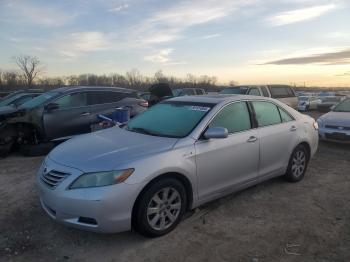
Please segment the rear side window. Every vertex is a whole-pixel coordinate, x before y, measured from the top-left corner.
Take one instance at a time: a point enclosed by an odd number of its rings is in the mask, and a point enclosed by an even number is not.
[[[69,94],[57,99],[54,103],[58,104],[59,109],[64,109],[80,107],[86,106],[88,105],[87,100],[87,94],[83,92],[84,93],[75,93]]]
[[[281,123],[281,119],[278,107],[272,103],[268,102],[260,101],[253,101],[252,103],[253,105],[258,124],[259,127],[273,125]]]
[[[266,86],[261,86],[261,90],[264,97],[269,97],[269,93]]]
[[[279,109],[282,121],[283,122],[289,122],[294,120],[286,111],[279,107],[278,109]]]
[[[113,103],[117,102],[127,97],[130,97],[131,94],[113,91],[91,91],[93,92],[89,92],[89,104],[92,105],[100,104]],[[135,96],[136,98],[136,94],[135,92]]]
[[[222,109],[215,117],[210,124],[209,127],[222,127],[227,128],[228,132],[231,133],[247,130],[251,128],[250,116],[246,102],[238,102],[229,105]]]
[[[259,90],[257,89],[259,88],[252,88],[248,91],[248,95],[260,96],[261,95]]]
[[[291,97],[295,97],[295,95],[292,89],[288,86],[271,86],[269,87],[271,95],[274,98],[282,98]]]

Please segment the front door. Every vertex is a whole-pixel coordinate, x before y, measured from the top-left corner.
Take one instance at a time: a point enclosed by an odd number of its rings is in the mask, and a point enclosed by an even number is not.
[[[59,98],[52,102],[58,105],[58,108],[50,111],[45,110],[43,118],[44,126],[46,135],[49,140],[70,136],[86,133],[90,132],[91,117],[90,108],[87,102],[87,96],[86,92],[79,92],[65,95]]]
[[[208,140],[202,139],[197,141],[195,145],[196,151],[196,157],[198,184],[198,196],[200,201],[206,201],[221,196],[235,188],[248,182],[256,180],[257,176],[259,157],[259,143],[257,130],[252,128],[248,107],[246,102],[236,102],[224,107],[214,118],[209,125],[209,127],[222,127],[227,128],[229,132],[229,136],[224,139],[212,139]]]

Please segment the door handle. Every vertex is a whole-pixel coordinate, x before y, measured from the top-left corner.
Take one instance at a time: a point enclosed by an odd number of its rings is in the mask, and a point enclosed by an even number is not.
[[[296,131],[297,129],[297,127],[293,125],[292,127],[291,125],[290,131]]]
[[[82,116],[87,116],[91,114],[89,112],[85,112],[80,115]]]
[[[249,142],[254,142],[258,140],[258,138],[254,136],[250,136],[248,140],[246,141]]]

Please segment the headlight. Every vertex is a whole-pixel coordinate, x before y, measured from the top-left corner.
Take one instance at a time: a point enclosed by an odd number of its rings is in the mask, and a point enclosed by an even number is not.
[[[91,173],[87,173],[82,175],[71,184],[70,189],[82,188],[95,187],[99,187],[111,185],[121,183],[125,181],[134,171],[134,169],[130,168],[132,169],[128,169],[116,171],[99,172]]]
[[[319,118],[318,120],[317,118],[317,123],[319,127],[323,127],[323,120]]]

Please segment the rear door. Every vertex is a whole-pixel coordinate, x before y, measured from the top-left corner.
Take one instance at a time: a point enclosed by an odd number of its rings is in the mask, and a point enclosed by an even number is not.
[[[46,135],[49,140],[86,133],[90,131],[90,125],[91,121],[90,108],[87,101],[87,93],[82,91],[82,92],[71,93],[62,96],[51,102],[57,104],[59,108],[49,111],[44,109],[43,118],[44,127]]]
[[[89,104],[91,107],[91,114],[92,124],[100,122],[98,115],[101,114],[106,116],[110,116],[114,112],[116,108],[121,106],[125,106],[125,102],[124,104],[123,101],[129,95],[126,93],[115,91],[102,90],[100,91],[92,91],[88,92],[88,96]]]
[[[203,139],[199,140],[195,143],[196,153],[196,160],[198,179],[198,192],[200,200],[204,201],[218,197],[225,194],[236,187],[257,179],[258,172],[259,152],[259,143],[257,135],[257,130],[252,128],[249,110],[246,102],[235,102],[224,107],[213,119],[208,127],[223,127],[227,128],[229,132],[229,136],[224,139],[213,139],[207,140]]]
[[[258,134],[260,141],[260,153],[259,176],[260,177],[278,174],[287,167],[290,156],[294,148],[298,141],[297,130],[297,124],[293,117],[284,110],[272,102],[266,101],[254,101],[252,102],[258,126]]]

